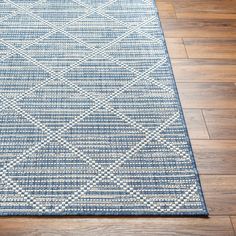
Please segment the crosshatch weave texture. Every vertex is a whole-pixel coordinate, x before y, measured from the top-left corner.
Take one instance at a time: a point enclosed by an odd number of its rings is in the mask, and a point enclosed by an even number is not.
[[[203,197],[198,175],[166,47],[155,3],[149,0],[0,0],[0,182],[0,215],[208,215]]]

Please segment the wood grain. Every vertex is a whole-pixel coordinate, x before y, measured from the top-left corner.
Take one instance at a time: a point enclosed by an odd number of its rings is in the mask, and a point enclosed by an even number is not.
[[[200,174],[211,175],[236,175],[236,140],[192,140],[192,146],[194,151],[195,157]]]
[[[159,15],[161,19],[170,18],[176,18],[175,10],[173,4],[170,2],[157,2],[157,5],[156,3],[159,13]]]
[[[204,59],[173,59],[172,62],[175,77],[177,82],[211,82],[236,82],[236,60],[224,60]]]
[[[189,19],[162,19],[162,25],[164,29],[166,38],[167,37],[178,37],[182,38],[184,37],[188,38],[197,37],[206,37],[210,38],[214,37],[225,38],[230,38],[236,37],[236,20],[217,20],[207,19],[203,20]]]
[[[28,235],[66,235],[64,236],[73,235],[77,236],[79,235],[83,236],[100,235],[107,236],[114,235],[118,236],[123,235],[133,236],[160,235],[168,236],[169,235],[189,236],[193,235],[212,236],[233,236],[233,229],[229,217],[212,217],[208,219],[200,218],[161,218],[149,217],[137,218],[119,217],[110,218],[106,217],[90,218],[77,218],[72,217],[68,218],[2,218],[0,222],[1,236],[11,236],[15,235],[19,236]]]
[[[203,112],[208,129],[209,133],[211,139],[236,139],[236,110],[229,110],[225,109],[221,110],[217,109],[204,109]]]
[[[187,52],[189,58],[220,59],[236,59],[236,39],[230,38],[225,39],[219,38],[183,38],[184,42]]]
[[[224,215],[228,216],[232,215],[236,215],[236,175],[202,175],[201,177],[202,187],[203,185],[204,194],[207,204],[210,215]]]
[[[235,236],[236,234],[236,216],[232,217],[231,216],[231,220],[234,228]]]
[[[223,0],[225,1],[219,0],[180,0],[182,1],[177,0],[173,0],[173,4],[175,8],[176,14],[178,18],[189,18],[194,19],[192,18],[201,19],[236,19],[236,7],[235,0]]]
[[[219,0],[172,0],[173,3],[176,10],[176,11],[181,12],[192,11],[190,12],[196,11],[194,12],[204,11],[208,13],[215,12],[226,13],[224,14],[236,13],[236,9],[235,0],[223,0],[225,1]],[[159,0],[164,2],[167,0]]]
[[[177,12],[176,14],[176,18],[183,19],[236,19],[236,14],[232,13],[227,13],[213,12],[209,13],[204,11],[201,11],[197,12]]]
[[[181,99],[182,104],[184,108],[236,108],[236,87],[234,83],[178,83],[178,87]]]
[[[186,51],[183,41],[181,38],[166,38],[166,41],[170,58],[186,58],[188,57]]]
[[[208,131],[207,130],[203,116],[202,111],[199,109],[184,109],[184,114],[188,129],[189,134],[191,139],[209,139]]]

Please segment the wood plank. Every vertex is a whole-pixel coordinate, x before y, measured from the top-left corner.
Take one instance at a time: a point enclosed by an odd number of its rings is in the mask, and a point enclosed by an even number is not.
[[[197,37],[209,37],[230,38],[236,37],[236,20],[217,20],[207,19],[201,20],[197,19],[162,19],[162,25],[165,32],[165,36],[168,37],[184,37],[188,38]]]
[[[184,109],[184,114],[188,129],[189,134],[191,139],[209,139],[208,131],[207,130],[202,113],[202,111],[198,109]]]
[[[184,42],[187,52],[189,58],[194,58],[225,59],[236,59],[236,39],[228,38],[229,39],[217,38],[213,38],[215,39],[209,38],[183,38]]]
[[[221,174],[226,175],[236,175],[236,140],[191,140],[198,168],[200,174],[213,174],[217,175]]]
[[[173,4],[170,2],[158,2],[156,3],[159,13],[159,15],[161,19],[170,18],[176,18],[175,10]]]
[[[211,12],[200,11],[198,12],[177,12],[176,14],[176,18],[181,19],[236,19],[236,14],[234,13],[227,13]]]
[[[208,109],[204,109],[203,112],[208,129],[209,133],[211,139],[236,139],[236,110],[225,110],[227,109],[222,110]]]
[[[235,234],[236,236],[236,216],[232,216],[234,217],[231,217],[231,220],[234,228]]]
[[[0,225],[1,235],[15,235],[19,236],[24,235],[66,235],[79,235],[88,236],[95,235],[114,236],[127,235],[131,236],[161,235],[177,235],[184,236],[182,235],[223,236],[233,236],[233,229],[229,217],[217,217],[205,218],[169,218],[145,217],[141,218],[117,217],[112,218],[104,217],[91,218],[87,217],[51,218],[47,217],[41,218],[1,218]]]
[[[212,19],[236,19],[236,7],[235,0],[223,0],[225,1],[219,0],[180,0],[182,1],[177,0],[173,0],[173,3],[175,7],[177,16],[179,18],[194,18],[203,19],[203,18],[207,19],[211,18]]]
[[[170,58],[187,58],[187,55],[183,41],[181,38],[166,38],[166,41]]]
[[[178,89],[180,94],[181,102],[184,108],[219,108],[217,109],[224,108],[236,108],[236,87],[234,83],[178,83]]]
[[[201,175],[201,182],[203,187],[205,199],[206,199],[208,209],[210,213],[210,215],[236,215],[236,175]]]
[[[235,0],[223,0],[225,1],[219,0],[176,0],[172,0],[173,3],[175,7],[178,12],[195,11],[199,12],[200,11],[211,12],[232,13],[236,13],[236,9]],[[161,1],[163,0],[159,0]]]
[[[173,59],[172,62],[175,77],[177,81],[178,82],[236,82],[236,60],[223,60],[203,59]]]

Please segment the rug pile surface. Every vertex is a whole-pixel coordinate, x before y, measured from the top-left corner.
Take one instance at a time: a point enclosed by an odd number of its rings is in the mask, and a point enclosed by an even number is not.
[[[205,205],[198,175],[185,123],[159,18],[155,4],[149,0],[0,0],[0,182],[0,215],[207,215],[207,210]]]

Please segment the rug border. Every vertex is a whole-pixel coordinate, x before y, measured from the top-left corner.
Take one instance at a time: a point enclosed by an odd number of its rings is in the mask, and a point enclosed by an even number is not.
[[[167,59],[170,66],[170,70],[172,78],[173,78],[174,88],[176,95],[177,96],[179,105],[181,109],[180,113],[184,127],[186,133],[188,138],[187,139],[189,147],[191,154],[191,159],[194,167],[196,171],[196,176],[199,187],[200,193],[201,201],[204,207],[203,211],[206,211],[202,214],[205,216],[209,216],[209,213],[204,195],[199,173],[196,162],[195,156],[193,151],[192,144],[190,139],[189,132],[187,128],[187,125],[185,117],[183,111],[182,103],[181,102],[179,93],[178,89],[177,84],[173,70],[172,62],[171,61],[170,56],[167,45],[165,35],[164,37],[164,33],[161,20],[157,6],[156,1],[157,0],[151,0],[153,6],[154,6],[156,13],[157,16],[159,20],[162,33],[165,50],[168,55]]]

